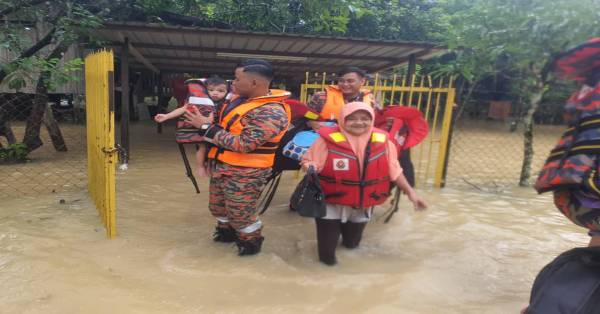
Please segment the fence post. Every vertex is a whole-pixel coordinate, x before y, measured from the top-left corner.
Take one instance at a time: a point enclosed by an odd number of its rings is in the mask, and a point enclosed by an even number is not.
[[[442,179],[439,187],[443,189],[446,185],[447,171],[448,170],[449,158],[452,145],[452,141],[454,129],[456,122],[457,109],[454,105],[452,111],[452,116],[450,124],[450,127],[448,135],[448,140],[447,138],[448,143],[444,157],[444,163],[442,175]]]
[[[451,84],[452,80],[451,78],[448,90],[444,113],[444,118],[442,126],[442,132],[440,140],[440,145],[434,183],[434,187],[441,188],[445,186],[445,178],[447,170],[450,146],[450,132],[453,120],[454,103],[455,91]]]
[[[412,81],[414,80],[413,74],[414,76],[416,72],[416,58],[415,54],[410,54],[412,55],[409,55],[408,67],[407,76],[409,80],[407,83],[408,85],[412,85]]]

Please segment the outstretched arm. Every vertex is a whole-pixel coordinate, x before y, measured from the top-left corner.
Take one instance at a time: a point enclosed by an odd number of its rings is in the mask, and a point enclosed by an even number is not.
[[[398,177],[395,182],[399,189],[405,192],[409,199],[413,203],[415,210],[419,211],[427,209],[427,205],[425,202],[416,192],[410,185],[402,172]]]
[[[185,105],[172,111],[166,114],[157,114],[154,119],[156,122],[161,123],[168,120],[182,116],[186,111],[187,109],[187,105]]]

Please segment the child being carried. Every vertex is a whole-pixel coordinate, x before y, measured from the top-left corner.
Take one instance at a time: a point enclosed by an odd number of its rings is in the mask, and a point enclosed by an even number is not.
[[[187,111],[192,111],[197,110],[203,115],[207,117],[214,115],[219,111],[220,107],[225,100],[228,92],[228,85],[226,81],[218,77],[212,77],[208,79],[190,79],[185,82],[188,90],[188,96],[184,105],[166,114],[157,114],[154,118],[156,122],[161,123],[170,119],[179,118],[176,127],[176,142],[183,144],[195,143],[199,145],[196,153],[197,175],[201,177],[209,177],[206,163],[207,150],[207,144],[203,142],[204,138],[198,133],[198,129],[186,122],[183,116]]]

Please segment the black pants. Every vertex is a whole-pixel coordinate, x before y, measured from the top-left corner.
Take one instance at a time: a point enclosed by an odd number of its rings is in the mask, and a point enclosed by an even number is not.
[[[337,262],[335,252],[341,234],[342,237],[342,244],[347,248],[352,249],[358,247],[362,238],[362,235],[366,225],[366,223],[355,223],[351,222],[341,223],[341,220],[333,220],[316,218],[317,240],[319,260],[328,265],[333,265]]]

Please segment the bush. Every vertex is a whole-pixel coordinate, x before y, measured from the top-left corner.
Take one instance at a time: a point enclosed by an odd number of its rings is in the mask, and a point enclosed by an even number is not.
[[[23,162],[27,161],[27,155],[28,153],[26,144],[19,143],[17,144],[10,144],[7,148],[0,147],[0,163],[16,163]]]

